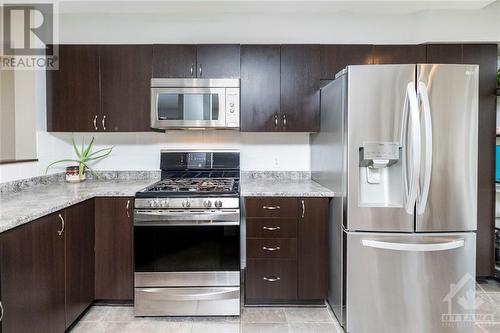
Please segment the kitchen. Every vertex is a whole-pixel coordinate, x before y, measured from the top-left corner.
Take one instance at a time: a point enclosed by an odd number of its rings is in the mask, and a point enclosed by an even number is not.
[[[58,35],[47,52],[57,54],[58,69],[42,71],[2,71],[2,114],[12,104],[16,112],[31,112],[15,130],[15,142],[28,138],[35,148],[0,165],[1,321],[4,332],[72,331],[275,332],[492,332],[498,329],[495,298],[500,290],[494,277],[494,137],[498,32],[488,26],[500,15],[498,1],[426,4],[318,2],[165,2],[58,3]],[[75,159],[102,157],[87,164],[96,171],[64,170],[78,161],[46,166],[58,160]],[[441,217],[439,224],[419,217],[419,210]],[[445,118],[434,110],[448,110],[461,116]],[[15,77],[13,91],[4,93],[10,75]],[[450,303],[463,308],[462,312],[447,312]],[[448,314],[466,318],[460,323],[449,321]],[[346,114],[351,117],[347,127],[338,126]],[[71,184],[64,177],[79,180],[84,174],[87,180]],[[445,298],[454,284],[462,288]],[[378,33],[368,33],[376,25],[382,25]],[[400,28],[414,23],[410,32]],[[475,24],[463,26],[465,17]],[[93,138],[92,148],[82,154]]]

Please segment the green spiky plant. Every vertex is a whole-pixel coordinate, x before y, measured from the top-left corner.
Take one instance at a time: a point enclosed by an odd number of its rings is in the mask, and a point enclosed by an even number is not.
[[[92,169],[88,164],[88,162],[101,159],[107,157],[111,152],[114,147],[105,148],[94,152],[91,152],[94,141],[94,137],[93,136],[88,146],[85,146],[85,141],[83,138],[82,141],[81,148],[79,149],[75,142],[74,138],[73,136],[72,141],[73,146],[77,159],[64,159],[56,161],[48,165],[45,171],[46,175],[50,167],[54,165],[59,163],[70,162],[74,162],[78,163],[79,169],[79,178],[82,179],[86,168],[95,175]]]

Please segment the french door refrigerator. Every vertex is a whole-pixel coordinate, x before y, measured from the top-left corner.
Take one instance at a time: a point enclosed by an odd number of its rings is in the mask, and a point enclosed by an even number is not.
[[[311,135],[311,160],[313,179],[342,194],[331,201],[330,228],[330,286],[328,301],[345,330],[352,333],[371,332],[474,332],[475,260],[477,213],[477,163],[478,65],[405,64],[401,65],[371,65],[349,66],[321,88],[321,131]]]

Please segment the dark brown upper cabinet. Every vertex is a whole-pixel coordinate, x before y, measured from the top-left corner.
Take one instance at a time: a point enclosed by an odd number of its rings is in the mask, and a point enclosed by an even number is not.
[[[461,64],[463,56],[463,44],[426,44],[427,54],[427,59],[426,63],[445,64]]]
[[[240,46],[236,44],[200,45],[162,44],[153,46],[153,67],[152,72],[154,78],[240,78]]]
[[[240,78],[240,44],[228,44],[210,45],[197,45],[197,78]]]
[[[47,108],[47,130],[51,132],[90,132],[95,131],[94,123],[100,115],[99,58],[99,47],[90,45],[59,45],[59,69],[46,71],[47,82],[46,86]]]
[[[101,83],[101,117],[98,126],[100,130],[110,132],[135,132],[150,131],[150,86],[153,49],[151,45],[111,45],[102,47],[100,53]]]
[[[319,130],[320,122],[320,76],[321,72],[320,59],[320,45],[281,45],[281,69],[280,73],[281,83],[280,96],[281,94],[281,112],[279,123],[283,128],[283,131],[292,132],[315,132]]]
[[[321,45],[321,79],[327,79],[331,80],[335,79],[335,75],[344,68],[349,65],[356,65],[373,64],[373,45]]]
[[[426,62],[426,45],[375,45],[373,48],[373,64],[401,64],[424,63]]]
[[[241,45],[241,131],[248,132],[269,132],[278,131],[282,128],[278,118],[280,117],[280,45]]]
[[[159,45],[153,45],[153,59],[152,76],[155,78],[196,78],[197,74],[196,67],[197,60],[196,59],[196,45],[178,44],[163,44]]]
[[[1,288],[3,315],[1,323],[3,332],[65,332],[65,240],[61,219],[64,219],[64,211],[43,217],[32,223],[27,224],[1,234]]]

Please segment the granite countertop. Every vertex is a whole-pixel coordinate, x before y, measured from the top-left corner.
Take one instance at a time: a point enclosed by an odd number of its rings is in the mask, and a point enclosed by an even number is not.
[[[339,196],[340,194],[329,189],[312,180],[310,177],[300,175],[297,177],[281,177],[279,174],[271,177],[266,177],[251,175],[242,177],[240,183],[240,194],[242,197],[261,196],[272,196],[295,197],[332,197]]]
[[[56,182],[52,184],[42,184],[21,190],[17,192],[3,193],[0,196],[0,232],[3,232],[41,217],[94,197],[110,197],[128,196],[133,197],[136,192],[157,181],[157,179],[125,180],[120,179],[113,180],[90,180],[80,183],[72,184],[64,182]]]
[[[103,172],[99,179],[88,179],[84,182],[73,184],[64,182],[62,174],[53,176],[37,177],[9,183],[0,184],[0,226],[0,233],[94,197],[133,197],[136,192],[156,182],[160,176],[159,171],[151,172]],[[271,173],[267,172],[242,173],[240,184],[240,193],[241,197],[256,196],[320,197],[334,197],[340,194],[326,188],[310,179],[310,173],[284,172]]]

